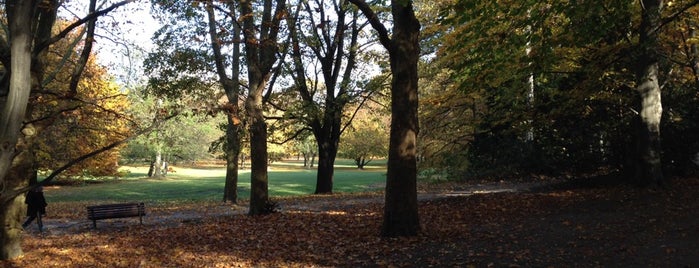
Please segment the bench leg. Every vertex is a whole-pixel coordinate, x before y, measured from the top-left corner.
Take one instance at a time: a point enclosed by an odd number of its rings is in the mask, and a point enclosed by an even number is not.
[[[93,228],[96,229],[96,220],[93,220]]]

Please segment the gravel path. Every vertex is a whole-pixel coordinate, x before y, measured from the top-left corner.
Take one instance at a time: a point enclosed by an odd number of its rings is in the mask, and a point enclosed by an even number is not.
[[[143,225],[155,228],[164,228],[177,226],[182,224],[203,221],[211,217],[238,215],[247,213],[247,205],[222,204],[195,209],[177,209],[169,212],[157,211],[147,211],[147,215],[143,219]],[[94,229],[90,220],[60,219],[52,219],[49,214],[43,221],[44,225],[43,232],[39,232],[37,224],[33,224],[25,230],[25,234],[48,236],[110,230],[117,230],[132,227],[139,224],[139,218],[110,219],[97,221],[97,229]],[[321,212],[342,207],[383,202],[383,195],[344,195],[340,198],[333,199],[333,195],[306,199],[285,199],[278,202],[282,211],[304,211]],[[462,196],[503,192],[526,192],[544,184],[542,183],[518,183],[496,182],[463,186],[453,189],[443,191],[419,192],[417,199],[421,201],[457,196]]]

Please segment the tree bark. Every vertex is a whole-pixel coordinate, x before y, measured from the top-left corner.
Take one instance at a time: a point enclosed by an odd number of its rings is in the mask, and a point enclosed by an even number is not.
[[[24,253],[21,248],[21,234],[22,230],[21,223],[27,207],[24,203],[24,195],[18,195],[9,199],[9,202],[2,202],[0,214],[0,218],[2,219],[3,227],[0,233],[0,256],[3,260],[12,259],[20,256]],[[17,189],[27,186],[32,177],[30,172],[36,172],[34,160],[29,149],[22,149],[14,159],[13,164],[4,182],[5,187],[11,189]],[[19,145],[21,147],[27,146],[24,138],[20,138]],[[8,194],[5,190],[2,194]]]
[[[275,0],[276,4],[271,0],[264,0],[260,26],[255,26],[255,15],[252,5],[252,0],[240,0],[242,24],[242,31],[245,42],[245,56],[247,65],[249,93],[245,101],[246,114],[249,121],[251,160],[251,189],[249,210],[248,215],[258,215],[270,213],[268,190],[268,180],[267,125],[264,118],[263,109],[263,93],[271,76],[272,68],[276,60],[278,31],[281,20],[284,19],[283,11],[285,2],[281,0]]]
[[[417,205],[417,166],[416,155],[418,128],[418,76],[417,65],[419,57],[419,35],[420,25],[414,14],[411,1],[392,1],[392,14],[394,19],[393,34],[393,40],[389,49],[391,70],[393,75],[391,90],[391,107],[392,113],[387,178],[383,223],[381,233],[385,237],[410,236],[418,235],[420,228]]]
[[[637,90],[641,97],[641,109],[639,114],[640,120],[637,145],[639,149],[635,178],[637,183],[641,185],[662,185],[664,181],[662,169],[661,158],[660,125],[662,113],[661,91],[658,79],[659,67],[658,63],[659,57],[658,28],[661,24],[661,11],[663,4],[663,0],[643,0],[641,28],[639,44],[641,49],[637,64]]]
[[[319,141],[317,177],[315,194],[332,194],[333,184],[334,163],[336,158],[338,147],[336,143],[332,141],[325,141],[321,142],[321,140],[317,138]],[[330,139],[339,140],[339,136],[337,139],[332,138]],[[321,139],[327,139],[325,136]]]
[[[334,170],[334,164],[342,131],[343,110],[350,100],[348,96],[351,75],[356,65],[359,29],[357,20],[358,13],[352,13],[351,21],[346,21],[347,14],[350,10],[344,1],[335,1],[334,6],[337,23],[335,28],[331,29],[332,23],[324,22],[323,31],[312,30],[308,37],[297,30],[296,18],[289,18],[289,31],[293,45],[292,54],[296,86],[306,107],[312,107],[311,112],[305,116],[311,119],[309,125],[316,139],[318,150],[318,165],[315,194],[332,194]],[[309,89],[305,76],[306,72],[300,47],[301,40],[316,40],[306,43],[320,64],[325,86],[324,103],[320,105]],[[306,1],[303,6],[309,17],[318,15],[322,18],[326,10],[322,8],[313,7]],[[350,50],[346,51],[345,44],[348,40]],[[317,116],[318,111],[322,111],[322,117]]]
[[[10,75],[9,92],[5,100],[0,118],[0,178],[3,186],[0,195],[9,201],[0,203],[0,220],[2,220],[2,230],[0,230],[0,258],[4,260],[17,258],[23,254],[21,247],[21,228],[20,223],[24,205],[21,195],[10,198],[4,197],[12,190],[26,186],[28,180],[24,177],[14,173],[20,168],[19,164],[27,164],[22,159],[27,156],[28,152],[18,141],[26,113],[31,87],[32,76],[31,71],[32,54],[31,50],[33,35],[31,27],[36,3],[32,1],[11,1],[7,0],[5,9],[8,13],[8,19],[10,34],[10,48],[11,62],[9,68]]]
[[[21,248],[21,231],[22,233],[21,221],[25,211],[24,196],[20,195],[13,198],[8,202],[0,204],[0,220],[2,220],[3,227],[0,231],[0,259],[5,260],[13,259],[22,256],[23,252]]]
[[[418,103],[418,78],[417,65],[419,57],[419,40],[420,24],[415,15],[411,1],[391,1],[391,8],[393,20],[393,34],[391,38],[384,25],[379,21],[378,17],[363,0],[348,0],[356,5],[363,12],[379,35],[379,41],[389,52],[391,70],[392,74],[391,91],[391,124],[388,165],[383,222],[381,229],[381,235],[386,237],[413,236],[418,234],[420,230],[417,202],[417,163],[416,155],[417,151],[418,119],[417,113]]]
[[[226,136],[227,140],[226,149],[226,175],[223,201],[226,202],[237,203],[238,195],[237,187],[238,181],[238,173],[239,167],[238,165],[240,149],[239,129],[239,125],[232,121],[231,115],[229,115]]]
[[[226,134],[226,145],[225,149],[226,161],[226,176],[225,180],[223,201],[228,202],[237,203],[238,195],[237,187],[238,179],[238,164],[241,145],[240,144],[240,122],[238,101],[240,89],[239,72],[240,74],[240,43],[239,37],[241,33],[240,27],[237,24],[233,25],[233,42],[234,42],[232,54],[232,74],[230,78],[225,69],[225,59],[221,51],[221,41],[218,34],[213,3],[208,2],[207,8],[209,31],[216,68],[220,83],[225,91],[228,101],[225,109],[228,115]],[[232,1],[228,3],[230,16],[235,16],[235,6]]]
[[[251,157],[251,186],[249,215],[259,215],[268,213],[267,206],[269,202],[268,189],[268,174],[267,170],[268,166],[267,139],[267,126],[263,116],[262,105],[262,97],[256,94],[251,91],[246,101],[246,109],[250,124],[249,129],[250,135]]]
[[[0,119],[0,180],[5,179],[12,165],[12,161],[17,151],[17,144],[20,132],[26,112],[31,89],[32,35],[31,24],[33,17],[34,1],[6,1],[6,9],[8,12],[8,16],[11,40],[10,45],[11,64],[10,68],[10,87],[8,95],[5,101]]]
[[[92,12],[84,18],[75,22],[55,36],[51,36],[59,3],[55,0],[42,1],[30,0],[8,0],[4,1],[9,33],[6,37],[9,44],[2,45],[4,55],[9,55],[10,62],[3,62],[9,81],[9,90],[1,89],[8,94],[2,104],[0,118],[0,184],[4,187],[0,188],[0,218],[3,224],[0,233],[0,259],[11,259],[21,256],[21,231],[20,222],[24,212],[24,196],[20,194],[28,189],[28,182],[36,182],[36,164],[31,148],[33,136],[38,135],[39,130],[51,123],[43,122],[35,127],[30,124],[24,126],[24,119],[32,113],[28,111],[29,97],[33,88],[40,89],[43,81],[45,58],[49,45],[65,37],[70,30],[89,22],[89,28],[94,28],[94,19],[134,0],[122,1],[97,12]],[[80,64],[86,63],[90,50],[90,45],[86,44]],[[73,75],[80,76],[82,69],[76,69]],[[90,4],[93,11],[96,1],[92,0]],[[24,136],[20,140],[20,130]],[[65,166],[56,171],[65,170]],[[87,42],[92,42],[88,36]],[[45,180],[51,180],[51,176]]]

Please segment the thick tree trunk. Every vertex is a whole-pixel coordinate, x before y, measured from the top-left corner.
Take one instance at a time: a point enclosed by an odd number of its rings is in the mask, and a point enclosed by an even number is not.
[[[270,212],[267,207],[269,203],[268,188],[268,174],[267,170],[268,166],[267,139],[267,126],[263,116],[262,105],[262,100],[260,96],[253,95],[249,95],[246,104],[246,109],[250,123],[249,129],[250,135],[251,157],[251,187],[249,215],[257,215],[266,214]]]
[[[31,88],[31,66],[32,56],[31,51],[32,39],[31,24],[34,1],[7,1],[6,6],[8,13],[9,25],[11,38],[10,43],[11,62],[10,71],[10,86],[9,93],[5,101],[0,119],[0,180],[4,180],[12,165],[12,161],[17,150],[16,146],[25,116]]]
[[[21,247],[21,232],[22,230],[21,223],[26,212],[26,206],[24,203],[24,195],[19,195],[7,201],[3,202],[0,208],[0,217],[4,226],[0,232],[0,256],[3,260],[16,258],[23,254]],[[31,154],[30,150],[22,150],[14,159],[13,165],[4,182],[6,189],[15,189],[27,186],[32,177],[36,177],[35,161]],[[24,147],[27,146],[24,139],[20,139],[20,146]],[[3,196],[7,193],[3,191]]]
[[[315,194],[332,194],[333,185],[334,163],[336,158],[338,147],[337,149],[337,145],[330,141],[322,141],[319,138],[319,147],[317,175],[317,180]]]
[[[355,162],[358,168],[358,169],[363,170],[364,168],[368,163],[367,158],[364,156],[360,156],[356,158],[355,157]]]
[[[161,168],[162,166],[162,154],[160,149],[159,148],[156,152],[155,160],[153,162],[151,167],[153,172],[152,171],[151,177],[158,178],[163,177]]]
[[[292,44],[292,58],[294,62],[296,85],[305,106],[315,108],[310,110],[322,111],[322,118],[317,118],[315,112],[306,115],[310,118],[313,118],[309,124],[316,139],[318,150],[318,167],[315,194],[332,194],[334,169],[341,132],[343,111],[349,100],[348,93],[352,72],[355,68],[360,28],[357,22],[358,13],[344,5],[343,1],[333,1],[337,24],[331,22],[327,25],[335,25],[313,35],[319,42],[305,43],[310,47],[321,66],[321,70],[325,87],[324,101],[322,105],[318,103],[315,94],[307,86],[305,66],[301,49],[301,44],[304,35],[297,30],[296,18],[290,18],[288,23],[290,36]],[[319,10],[306,3],[304,6],[309,16],[313,16]],[[348,11],[352,14],[351,21],[346,20]],[[350,49],[345,46],[348,41]]]
[[[31,68],[32,56],[31,51],[32,39],[31,22],[33,18],[34,1],[6,1],[5,9],[8,13],[8,19],[11,39],[10,44],[11,61],[10,72],[10,88],[0,116],[0,179],[3,185],[0,194],[4,202],[0,202],[0,220],[2,220],[2,230],[0,230],[0,258],[4,260],[16,258],[23,254],[21,247],[21,227],[20,222],[24,209],[23,196],[9,197],[8,192],[27,185],[27,178],[18,174],[13,174],[18,168],[22,168],[21,164],[28,164],[21,159],[27,156],[28,152],[25,147],[18,143],[20,133],[26,113],[31,87]]]
[[[330,103],[326,109],[324,119],[322,123],[318,122],[313,130],[318,144],[318,164],[317,181],[315,194],[328,194],[332,193],[333,185],[334,165],[337,155],[341,132],[341,124],[342,116],[341,112],[345,104],[335,98],[326,100]],[[321,125],[324,127],[319,127]]]
[[[247,65],[249,91],[245,103],[245,107],[249,122],[251,161],[251,187],[249,215],[259,215],[274,212],[269,208],[268,179],[267,127],[263,112],[263,93],[271,76],[272,67],[276,61],[277,45],[277,39],[280,21],[284,16],[284,0],[264,0],[262,4],[263,8],[260,26],[255,25],[255,14],[253,10],[252,0],[240,0],[242,31],[245,42],[245,56]]]
[[[21,222],[26,209],[24,202],[24,196],[20,195],[1,205],[0,206],[0,220],[2,220],[3,226],[2,230],[0,232],[0,258],[3,260],[13,259],[22,256],[23,252],[21,248],[21,233],[22,231]]]
[[[639,150],[635,180],[641,185],[660,185],[664,182],[662,169],[661,158],[660,125],[662,112],[661,91],[658,79],[659,68],[658,64],[659,54],[658,50],[657,29],[661,23],[660,12],[663,4],[661,0],[643,0],[641,32],[639,43],[641,48],[637,68],[637,90],[641,97],[640,125],[638,131],[638,142]]]
[[[416,155],[418,128],[418,73],[417,66],[419,55],[419,35],[420,25],[414,14],[411,1],[393,1],[392,6],[392,12],[394,20],[393,37],[389,50],[392,75],[393,73],[391,92],[391,109],[392,113],[384,213],[381,234],[388,237],[407,236],[415,236],[420,230],[417,203],[417,166]]]
[[[391,129],[389,145],[389,153],[383,222],[381,229],[381,235],[386,237],[409,236],[417,235],[420,230],[417,202],[417,151],[418,119],[417,115],[418,103],[418,78],[417,65],[419,57],[419,42],[420,24],[415,16],[411,0],[391,2],[393,22],[393,36],[390,38],[388,31],[368,4],[362,0],[348,0],[358,6],[378,33],[380,43],[388,50],[392,75],[391,95]]]

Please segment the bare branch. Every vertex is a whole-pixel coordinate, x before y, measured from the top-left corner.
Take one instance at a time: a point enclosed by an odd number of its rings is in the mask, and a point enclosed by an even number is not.
[[[31,185],[10,191],[0,197],[0,204],[5,204],[17,196],[25,192],[40,186],[44,186],[50,182],[61,173],[71,167],[81,162],[104,152],[108,151],[132,140],[139,136],[150,132],[158,126],[158,123],[153,123],[152,125],[127,138],[114,142],[108,145],[74,159],[62,166],[56,169],[43,180],[36,184]],[[159,121],[161,122],[169,120],[179,115],[179,111],[168,116]]]
[[[87,15],[87,16],[73,23],[64,29],[58,34],[50,39],[37,45],[36,49],[38,51],[42,50],[51,45],[57,42],[66,36],[73,30],[78,27],[84,24],[93,19],[106,14],[116,9],[117,8],[132,2],[138,1],[136,0],[126,0],[116,3],[109,7]]]
[[[378,33],[380,42],[385,48],[389,49],[391,45],[391,40],[389,37],[388,31],[381,21],[379,20],[378,16],[364,0],[347,0],[357,6],[367,18],[372,26]]]

